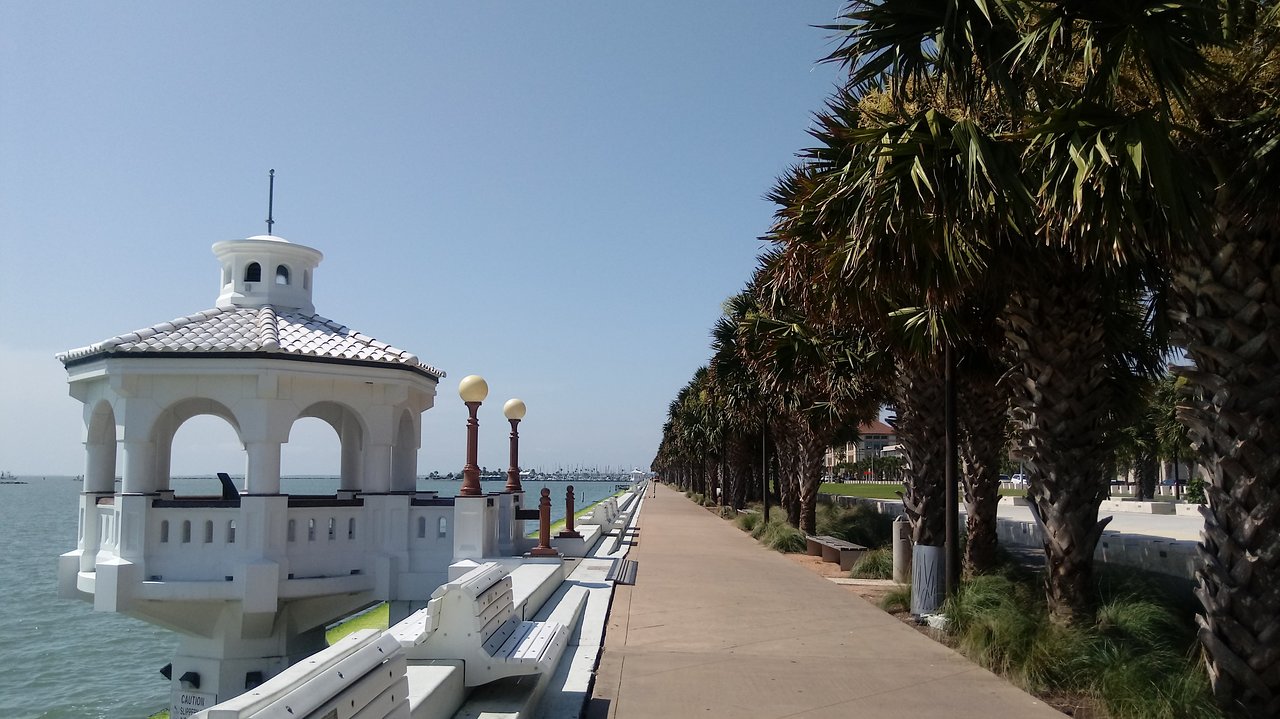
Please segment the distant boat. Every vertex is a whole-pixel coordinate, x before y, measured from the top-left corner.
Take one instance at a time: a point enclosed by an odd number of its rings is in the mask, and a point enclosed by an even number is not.
[[[0,484],[13,485],[18,485],[27,484],[27,482],[16,479],[16,476],[6,471],[0,471]]]

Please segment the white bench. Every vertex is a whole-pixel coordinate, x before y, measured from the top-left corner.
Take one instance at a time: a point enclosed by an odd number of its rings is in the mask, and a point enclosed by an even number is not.
[[[260,686],[196,714],[197,719],[350,719],[372,716],[406,719],[410,716],[406,662],[402,647],[384,633],[371,630],[359,630],[338,641],[332,646],[289,667]]]
[[[463,661],[465,686],[475,686],[506,677],[550,672],[569,638],[570,628],[560,623],[523,621],[515,613],[511,579],[497,562],[488,562],[437,588],[426,608],[411,615],[391,629],[410,661],[422,659],[458,659]]]
[[[616,498],[610,497],[596,505],[591,514],[578,521],[582,524],[592,524],[601,526],[605,533],[626,528],[630,518],[629,513],[620,511]]]

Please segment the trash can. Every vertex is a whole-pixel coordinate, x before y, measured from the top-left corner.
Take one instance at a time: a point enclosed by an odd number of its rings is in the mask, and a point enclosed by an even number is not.
[[[908,583],[911,577],[912,557],[912,546],[910,522],[905,515],[900,515],[893,521],[892,548],[892,556],[893,566],[892,575],[893,581],[902,584]]]

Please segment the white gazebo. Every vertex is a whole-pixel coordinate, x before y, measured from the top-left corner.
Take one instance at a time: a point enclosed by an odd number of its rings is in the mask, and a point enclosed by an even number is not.
[[[316,314],[312,298],[320,251],[268,235],[212,245],[222,269],[215,307],[57,355],[68,371],[71,395],[84,403],[86,460],[77,549],[59,560],[60,594],[91,600],[97,610],[123,612],[183,633],[171,671],[176,709],[236,695],[322,645],[324,623],[374,601],[423,599],[442,580],[453,557],[453,504],[415,492],[422,413],[432,406],[443,373],[408,353]],[[184,422],[198,415],[216,415],[230,424],[245,449],[244,483],[213,497],[177,497],[169,484],[172,440]],[[333,427],[341,443],[340,489],[332,496],[291,497],[281,492],[281,449],[297,419],[318,418]]]
[[[312,298],[313,274],[322,257],[320,251],[267,235],[215,244],[212,249],[222,264],[220,290],[215,307],[60,354],[69,374],[72,395],[84,403],[87,434],[86,492],[113,492],[112,480],[122,469],[124,494],[153,493],[169,489],[170,444],[178,427],[193,415],[210,414],[222,417],[235,429],[247,452],[245,493],[256,495],[279,494],[280,450],[297,418],[316,417],[332,425],[342,441],[342,488],[374,493],[414,490],[421,413],[431,407],[442,372],[420,362],[417,357],[315,314]],[[116,444],[123,450],[123,466],[117,466]]]

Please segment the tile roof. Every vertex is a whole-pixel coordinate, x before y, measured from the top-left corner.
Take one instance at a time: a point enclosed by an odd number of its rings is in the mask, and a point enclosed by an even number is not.
[[[896,431],[891,427],[883,422],[878,420],[873,421],[861,424],[859,428],[859,434],[863,435],[872,434],[881,434],[896,435]]]
[[[422,371],[438,379],[445,376],[444,372],[422,362],[413,354],[396,348],[318,315],[292,312],[277,313],[271,305],[258,308],[231,307],[210,309],[104,340],[95,344],[61,353],[56,356],[64,365],[102,354],[193,353],[269,353],[326,359],[388,364]]]

